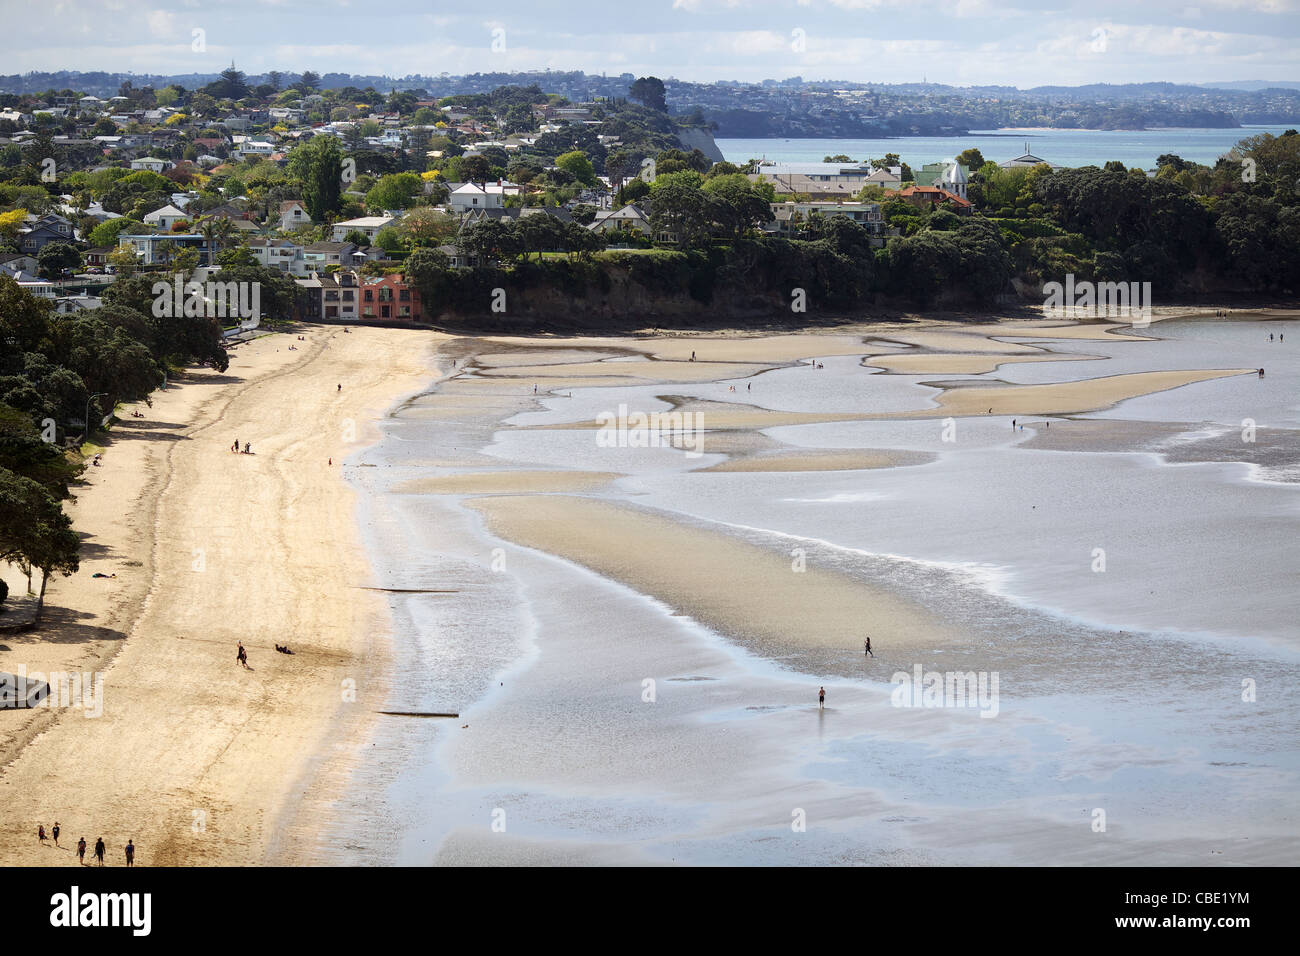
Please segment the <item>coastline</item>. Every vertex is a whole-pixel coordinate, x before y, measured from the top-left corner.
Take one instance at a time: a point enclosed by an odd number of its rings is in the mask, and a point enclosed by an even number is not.
[[[725,381],[752,376],[771,402],[767,372],[794,372],[813,354],[889,387],[892,376],[856,364],[900,343],[920,362],[1095,359],[1054,350],[1054,340],[1143,341],[1113,334],[1120,326],[989,321],[978,326],[931,320],[907,326],[867,323],[787,336],[730,330],[672,337],[455,336],[425,331],[306,327],[309,343],[287,353],[292,336],[268,336],[241,347],[227,376],[201,372],[158,396],[146,419],[121,422],[72,511],[89,544],[80,574],[51,582],[48,661],[89,662],[108,673],[104,719],[47,711],[24,715],[24,740],[0,724],[0,790],[7,863],[62,865],[74,859],[30,838],[37,822],[61,821],[68,846],[101,820],[111,847],[134,838],[142,865],[286,865],[554,861],[564,852],[546,839],[482,837],[478,820],[512,791],[524,800],[531,780],[562,786],[547,754],[511,749],[538,724],[516,712],[521,701],[549,715],[554,681],[569,682],[576,711],[588,710],[579,662],[598,654],[617,696],[630,674],[668,674],[709,715],[710,681],[734,681],[747,692],[778,680],[781,713],[796,715],[800,675],[825,674],[861,708],[872,708],[879,688],[838,673],[840,646],[855,644],[855,621],[871,619],[892,635],[898,656],[943,653],[948,663],[986,667],[984,645],[919,602],[925,590],[877,574],[881,569],[811,535],[795,544],[816,549],[811,570],[792,579],[788,554],[722,520],[688,520],[649,499],[639,508],[609,487],[632,478],[614,458],[602,469],[512,453],[511,437],[587,441],[594,392],[523,421],[578,382],[661,393],[716,388],[716,398],[681,397],[717,437],[697,469],[724,481],[818,475],[890,475],[937,458],[904,442],[896,449],[792,445],[757,431],[782,425],[935,418],[953,412],[915,392],[916,403],[870,416],[838,408],[802,413],[724,400]],[[1099,409],[1133,396],[1156,396],[1222,370],[1150,371],[1115,395],[1115,376],[1000,386],[1046,414],[1054,391],[1070,390],[1069,405]],[[562,599],[541,593],[569,582],[607,596],[640,622],[608,648],[569,619]],[[1096,421],[1078,431],[1118,451],[1169,431],[1153,425],[1117,432]],[[388,709],[460,711],[456,723],[379,717]],[[627,862],[625,854],[596,843],[575,849],[575,862]],[[222,447],[235,424],[257,454],[235,457]],[[251,676],[230,661],[239,633],[253,656]],[[210,542],[206,575],[189,571],[199,539]],[[8,669],[22,642],[0,637],[0,669]],[[1071,447],[1059,426],[1025,440]],[[508,574],[489,574],[494,544],[510,561]],[[736,603],[742,595],[760,595],[761,622]],[[712,659],[712,633],[741,668]],[[998,662],[1007,680],[1031,678],[1010,660]],[[944,390],[969,405],[991,390]],[[764,661],[784,659],[795,666],[772,677]],[[355,703],[337,696],[344,680],[355,681]],[[891,715],[882,733],[912,737]],[[1069,645],[1043,644],[1051,653],[1087,656]],[[444,589],[460,597],[418,598],[418,590]],[[254,481],[220,478],[243,465]],[[100,568],[119,572],[110,583],[88,576]],[[269,646],[283,640],[297,652],[284,658]],[[420,426],[446,429],[432,445]],[[703,653],[713,664],[683,666]],[[719,589],[695,593],[706,578]]]
[[[355,491],[340,478],[343,456],[377,437],[376,418],[428,380],[428,332],[306,326],[306,343],[275,333],[239,347],[225,375],[199,369],[155,398],[142,421],[126,417],[107,439],[103,468],[90,470],[70,511],[87,543],[78,575],[50,582],[47,621],[36,632],[5,637],[0,668],[103,674],[102,715],[93,720],[63,708],[9,713],[0,747],[1,863],[65,866],[76,838],[104,836],[113,848],[133,838],[141,865],[244,865],[265,862],[280,833],[301,836],[285,814],[303,796],[330,785],[319,769],[365,736],[368,694],[382,693],[387,644],[383,599],[357,586],[372,576],[359,542]],[[38,822],[61,822],[65,836],[61,851],[28,839]],[[235,640],[248,646],[252,672],[236,667]],[[254,446],[251,456],[232,456],[228,442],[236,436]],[[358,706],[343,701],[338,687],[355,680]],[[294,655],[276,654],[273,643],[293,647]]]

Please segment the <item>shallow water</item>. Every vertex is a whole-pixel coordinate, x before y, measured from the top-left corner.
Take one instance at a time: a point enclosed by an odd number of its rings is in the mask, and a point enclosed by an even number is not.
[[[385,425],[385,440],[349,464],[379,585],[454,590],[454,594],[392,594],[397,662],[389,709],[456,711],[457,720],[382,722],[331,840],[372,862],[427,863],[1292,863],[1300,859],[1293,822],[1300,779],[1296,559],[1300,485],[1265,481],[1241,462],[1169,463],[1158,451],[1041,450],[1003,417],[958,419],[955,442],[943,442],[939,419],[812,424],[767,429],[768,439],[803,447],[912,449],[937,455],[929,464],[855,472],[692,473],[723,456],[690,457],[675,448],[600,448],[592,430],[531,430],[510,426],[586,421],[623,403],[643,411],[670,407],[655,396],[686,395],[791,411],[899,411],[928,403],[930,377],[878,374],[847,355],[754,376],[754,391],[728,392],[727,383],[573,390],[573,398],[520,395],[500,414],[427,417],[441,405],[438,389],[407,404]],[[394,485],[454,468],[538,468],[625,472],[628,476],[590,494],[635,504],[787,554],[795,542],[817,563],[935,610],[970,640],[933,654],[894,648],[877,632],[873,660],[854,650],[798,649],[764,657],[742,633],[716,634],[668,606],[572,563],[495,538],[458,496],[393,494]],[[1156,342],[1051,342],[1052,350],[1111,356],[1102,362],[1021,364],[963,379],[1038,382],[1156,369],[1256,366],[1259,335],[1286,323],[1180,322],[1153,325]],[[1265,381],[1242,377],[1187,386],[1078,419],[1169,422],[1175,437],[1238,424],[1245,408],[1275,428],[1295,429],[1298,363],[1277,347]],[[894,707],[890,678],[918,667],[999,675],[996,719],[970,707]],[[1270,440],[1294,443],[1296,431],[1276,431]],[[829,692],[825,711],[815,704],[818,684]],[[1096,810],[1106,811],[1107,831],[1095,831]]]

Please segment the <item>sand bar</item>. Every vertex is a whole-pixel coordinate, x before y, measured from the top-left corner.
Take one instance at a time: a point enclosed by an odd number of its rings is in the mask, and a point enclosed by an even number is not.
[[[573,561],[650,596],[732,638],[770,654],[791,646],[861,652],[862,634],[886,635],[893,646],[947,646],[960,639],[950,626],[925,609],[863,581],[809,563],[798,573],[788,547],[770,550],[720,531],[683,524],[659,513],[597,499],[568,496],[506,496],[472,499],[465,503],[485,515],[490,530],[501,538]]]

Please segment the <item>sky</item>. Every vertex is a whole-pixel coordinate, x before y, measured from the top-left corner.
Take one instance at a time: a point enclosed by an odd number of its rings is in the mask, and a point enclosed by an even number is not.
[[[67,69],[170,74],[218,72],[232,61],[246,73],[316,71],[388,76],[454,74],[552,69],[617,74],[626,72],[698,81],[790,78],[1019,86],[1162,81],[1197,83],[1241,80],[1300,81],[1300,0],[1123,0],[1059,0],[1036,4],[1021,0],[588,0],[458,0],[99,0],[60,0],[39,4],[0,0],[0,74]]]

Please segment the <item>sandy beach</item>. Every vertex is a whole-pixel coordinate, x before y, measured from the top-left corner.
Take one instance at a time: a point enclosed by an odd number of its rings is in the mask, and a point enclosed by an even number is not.
[[[123,415],[106,442],[102,467],[89,468],[69,512],[86,542],[79,574],[50,582],[46,620],[38,631],[0,636],[0,670],[102,673],[102,715],[60,708],[4,712],[0,725],[0,864],[65,865],[75,862],[75,841],[103,836],[115,865],[128,838],[135,841],[138,865],[247,864],[263,863],[273,839],[295,839],[279,825],[299,800],[327,802],[383,693],[389,638],[385,604],[367,585],[372,577],[357,542],[354,495],[343,476],[343,460],[379,435],[374,423],[393,403],[429,382],[432,332],[308,326],[304,343],[291,334],[271,334],[235,349],[226,374],[199,369],[157,395],[140,420]],[[61,849],[36,843],[36,825],[61,823]],[[236,642],[248,648],[249,671],[236,665]],[[252,455],[231,454],[235,439],[252,445]],[[322,756],[340,756],[333,773],[322,771]],[[292,656],[275,652],[276,643],[292,648]]]
[[[1073,619],[1067,596],[1121,613],[1210,615],[1205,581],[1157,600],[1162,546],[1172,567],[1185,569],[1183,512],[1166,528],[1146,517],[1190,471],[1162,473],[1146,495],[1147,466],[1125,460],[1094,476],[1092,452],[1289,468],[1288,430],[1261,424],[1259,445],[1242,452],[1234,430],[1189,433],[1181,418],[1129,421],[1083,416],[1210,393],[1253,410],[1264,381],[1214,352],[1174,352],[1164,365],[1141,366],[1144,342],[1116,325],[1013,322],[977,326],[935,322],[851,326],[813,334],[459,338],[425,331],[307,328],[307,341],[273,334],[239,348],[227,373],[194,372],[116,427],[70,510],[86,540],[81,573],[50,584],[48,622],[37,633],[0,636],[0,670],[102,672],[103,716],[50,708],[0,718],[0,860],[12,864],[69,865],[77,837],[139,846],[139,864],[627,862],[810,862],[773,838],[797,799],[831,820],[845,861],[978,862],[992,843],[964,844],[970,799],[989,820],[998,862],[1053,861],[1066,846],[1079,862],[1170,861],[1225,844],[1181,839],[1182,821],[1147,815],[1148,787],[1116,787],[1106,798],[1136,821],[1114,849],[1076,841],[1073,800],[1098,801],[1089,782],[1058,799],[1055,744],[1040,753],[1037,735],[1048,725],[1084,777],[1119,767],[1147,775],[1164,800],[1193,782],[1212,807],[1238,720],[1250,720],[1268,749],[1288,725],[1284,700],[1245,717],[1221,702],[1203,758],[1182,751],[1164,778],[1168,744],[1186,733],[1164,710],[1149,739],[1111,740],[1110,713],[1137,727],[1146,711],[1112,688],[1115,659],[1156,677],[1160,695],[1221,692],[1178,648]],[[889,707],[888,674],[920,663],[1002,673],[1008,701],[999,722]],[[1262,794],[1229,829],[1232,862],[1291,861],[1294,842],[1261,839],[1286,808],[1289,768],[1257,753]],[[670,433],[658,447],[603,446],[592,433],[618,405],[699,415],[703,448]],[[1094,491],[1135,510],[1106,531],[1113,560],[1156,573],[1149,588],[1105,590],[1112,577],[1087,573],[1099,506],[1079,502]],[[1214,495],[1264,496],[1257,528],[1223,537],[1269,554],[1283,492],[1229,484]],[[959,758],[932,780],[907,770],[914,746]],[[1288,665],[1233,648],[1236,669],[1285,682]],[[808,681],[828,684],[834,697],[810,739]],[[971,781],[958,768],[1015,754],[1018,769]],[[646,676],[658,675],[664,702],[651,720],[636,702]],[[35,825],[59,820],[63,848],[36,844]],[[999,591],[1017,569],[1031,577],[1019,605]],[[963,417],[961,443],[945,444],[935,419]],[[486,830],[490,812],[511,806],[510,837]],[[609,821],[611,838],[587,828],[589,801]],[[425,710],[459,714],[456,722],[403,719]],[[252,671],[235,664],[236,641],[248,647]],[[864,633],[878,640],[879,663],[863,654]],[[835,753],[833,774],[808,760]],[[1057,694],[1096,688],[1063,706]],[[236,437],[255,454],[231,454]]]

